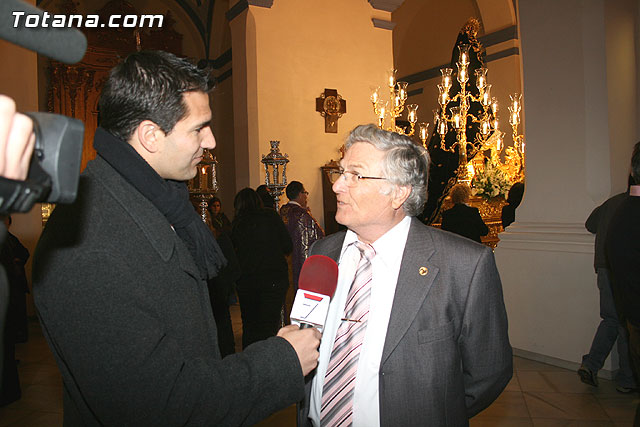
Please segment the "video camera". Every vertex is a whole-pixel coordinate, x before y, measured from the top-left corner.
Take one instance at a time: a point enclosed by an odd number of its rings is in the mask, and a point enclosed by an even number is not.
[[[79,120],[51,113],[33,112],[25,114],[33,120],[36,143],[32,157],[27,180],[17,181],[0,177],[0,214],[29,211],[36,202],[69,203],[76,199],[83,142],[84,124]],[[78,29],[35,26],[27,26],[28,20],[24,19],[17,25],[14,18],[16,12],[23,12],[21,16],[43,16],[44,11],[19,0],[1,0],[0,5],[0,38],[62,62],[71,64],[81,60],[86,50],[87,42],[85,37]]]

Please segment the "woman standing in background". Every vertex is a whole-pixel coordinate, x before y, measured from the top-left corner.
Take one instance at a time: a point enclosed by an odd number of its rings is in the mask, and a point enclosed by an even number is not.
[[[288,232],[278,213],[271,209],[264,208],[258,194],[252,188],[246,188],[238,192],[234,200],[235,215],[232,224],[232,239],[240,265],[241,275],[235,284],[240,304],[243,327],[243,349],[252,343],[275,335],[280,327],[280,312],[284,302],[288,286],[288,266],[285,256],[292,252],[292,242]]]

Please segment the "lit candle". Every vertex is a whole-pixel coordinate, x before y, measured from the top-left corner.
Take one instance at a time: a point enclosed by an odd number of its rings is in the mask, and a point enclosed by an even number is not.
[[[512,103],[513,111],[518,112],[519,114],[521,107],[521,102],[520,104],[521,94],[515,93],[512,95],[510,95],[510,96]]]
[[[492,111],[494,115],[497,114],[498,110],[498,102],[496,98],[494,96],[491,101],[491,105]]]
[[[422,141],[425,142],[428,136],[428,131],[429,123],[425,123],[423,122],[419,124],[419,136]]]
[[[484,119],[481,123],[481,132],[483,135],[487,135],[489,133],[490,127],[489,122],[485,120]]]
[[[441,119],[438,123],[438,131],[440,135],[443,135],[447,133],[447,125],[446,121],[442,120]]]
[[[443,106],[447,103],[448,97],[448,89],[446,86],[442,85],[438,85],[439,93],[439,103]]]
[[[396,69],[392,69],[387,72],[388,80],[388,85],[391,89],[392,88],[395,86],[396,80],[396,75],[397,71]]]
[[[444,68],[440,70],[442,75],[442,84],[447,90],[451,87],[452,81],[451,83],[451,78],[453,70],[450,68]]]

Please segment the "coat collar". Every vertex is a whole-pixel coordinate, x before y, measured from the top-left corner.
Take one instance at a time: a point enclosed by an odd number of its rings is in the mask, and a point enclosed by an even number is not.
[[[134,188],[103,159],[99,156],[87,166],[86,172],[94,179],[102,183],[106,192],[112,196],[129,215],[164,262],[168,262],[176,249],[180,266],[184,271],[196,278],[200,277],[197,267],[186,247],[177,235],[163,214],[147,199]]]

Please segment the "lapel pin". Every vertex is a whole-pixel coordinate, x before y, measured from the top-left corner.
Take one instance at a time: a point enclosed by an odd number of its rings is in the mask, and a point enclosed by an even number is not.
[[[428,268],[423,266],[419,268],[419,274],[422,276],[426,276],[428,273]]]

